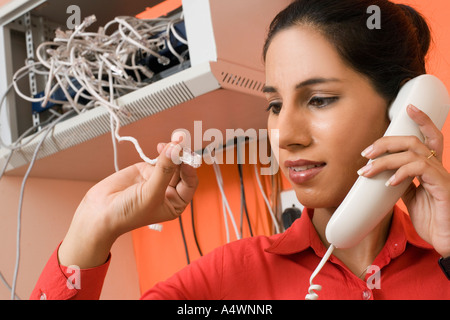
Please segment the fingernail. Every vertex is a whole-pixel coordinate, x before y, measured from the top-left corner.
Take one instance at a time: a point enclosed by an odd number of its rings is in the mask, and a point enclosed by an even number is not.
[[[165,154],[167,158],[171,158],[172,152],[175,146],[175,145],[171,143],[166,150],[166,153]]]
[[[165,143],[158,143],[157,148],[158,153],[161,153],[166,145]]]
[[[415,112],[419,112],[420,110],[415,106],[411,104],[408,106],[411,111]]]
[[[366,157],[370,154],[371,154],[374,149],[374,146],[372,145],[368,147],[360,154],[364,157]]]
[[[173,142],[180,143],[181,145],[184,141],[186,137],[186,135],[185,133],[181,131],[176,131],[178,132],[173,133],[171,140]]]
[[[390,185],[393,183],[395,179],[395,173],[385,184],[386,187],[392,186]]]
[[[369,172],[372,169],[373,165],[371,161],[369,164],[368,164],[364,167],[357,171],[358,175],[363,176]]]

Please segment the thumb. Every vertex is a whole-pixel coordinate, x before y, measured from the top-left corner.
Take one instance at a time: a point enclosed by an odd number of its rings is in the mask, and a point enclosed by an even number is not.
[[[161,152],[151,177],[147,182],[147,188],[152,189],[154,193],[159,193],[163,196],[165,195],[165,191],[167,188],[172,178],[177,171],[177,169],[181,163],[180,157],[180,153],[182,149],[180,145],[173,142],[166,145]]]

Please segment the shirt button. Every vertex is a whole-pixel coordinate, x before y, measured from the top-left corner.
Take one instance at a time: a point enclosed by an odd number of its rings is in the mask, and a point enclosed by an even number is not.
[[[368,290],[364,290],[362,294],[362,298],[365,300],[369,300],[371,297],[371,292]]]
[[[47,300],[47,298],[46,294],[42,292],[40,296],[40,300]]]

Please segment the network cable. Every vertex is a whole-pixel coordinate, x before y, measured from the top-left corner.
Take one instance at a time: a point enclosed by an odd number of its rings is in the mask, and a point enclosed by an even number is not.
[[[202,251],[198,240],[197,235],[196,229],[195,222],[194,200],[192,198],[191,203],[191,220],[193,232],[194,239],[200,256],[203,256],[203,252]]]
[[[213,166],[216,178],[217,183],[221,194],[224,218],[225,228],[226,228],[227,242],[228,244],[230,241],[230,236],[228,226],[228,221],[227,216],[228,216],[232,223],[235,233],[235,235],[238,240],[242,238],[238,230],[234,216],[234,215],[231,209],[223,187],[223,180],[220,168],[218,164],[217,163],[216,159],[214,159]]]
[[[32,103],[34,110],[54,112],[51,107],[63,105],[65,111],[73,110],[79,114],[95,107],[105,107],[110,114],[112,132],[117,141],[127,141],[133,143],[142,160],[153,165],[157,161],[146,157],[135,137],[121,137],[119,133],[121,123],[120,118],[130,116],[129,111],[115,104],[115,99],[150,84],[156,72],[150,69],[173,65],[183,63],[188,57],[187,41],[180,32],[183,15],[170,18],[163,18],[143,20],[132,17],[117,17],[95,32],[87,32],[86,28],[93,24],[96,20],[95,16],[89,16],[73,31],[56,30],[54,39],[40,44],[36,50],[37,61],[28,64],[17,71],[13,77],[12,84],[18,96]],[[17,82],[31,72],[47,77],[44,91],[38,95],[31,97],[21,92]],[[115,25],[116,31],[109,33]],[[116,171],[118,166],[115,160]]]
[[[190,257],[187,245],[187,241],[186,238],[183,224],[181,215],[180,217],[179,215],[178,219],[181,233],[184,247],[187,263],[188,264],[190,264]]]
[[[268,199],[265,192],[264,191],[259,175],[256,164],[254,164],[254,168],[255,176],[257,180],[258,185],[264,200],[268,209],[274,225],[275,229],[276,234],[280,233],[280,227],[272,208],[271,207]]]
[[[1,180],[15,151],[20,149],[42,135],[35,149],[21,185],[17,218],[16,247],[16,257],[13,280],[11,287],[0,272],[0,277],[11,292],[11,299],[17,299],[16,288],[20,262],[22,208],[25,186],[38,154],[48,135],[57,124],[75,114],[79,114],[96,107],[105,107],[110,115],[113,141],[115,170],[119,170],[117,156],[116,141],[128,141],[134,144],[141,158],[148,163],[155,164],[156,161],[146,157],[135,138],[131,137],[123,137],[119,136],[120,116],[129,116],[129,112],[115,104],[115,99],[149,84],[155,73],[148,66],[137,59],[156,57],[158,63],[164,66],[173,64],[172,59],[159,53],[164,47],[181,64],[188,55],[187,40],[182,37],[177,29],[176,24],[183,21],[182,17],[160,19],[142,20],[132,17],[118,17],[103,27],[98,28],[98,32],[88,32],[84,30],[96,21],[95,15],[88,17],[73,31],[64,32],[58,29],[54,40],[41,43],[36,50],[37,61],[32,61],[15,72],[11,83],[0,100],[0,112],[7,96],[13,88],[19,97],[32,103],[33,110],[47,110],[52,114],[48,120],[30,128],[15,141],[8,145],[0,138],[0,146],[11,151],[0,173]],[[31,97],[21,92],[17,82],[31,73],[48,77],[42,94]],[[178,52],[172,43],[172,38],[183,45],[183,52]],[[107,30],[114,24],[118,25],[117,31],[107,35]],[[61,114],[51,108],[56,105],[63,106]],[[29,134],[33,134],[24,144],[23,141]]]
[[[41,147],[52,130],[60,121],[64,120],[64,118],[70,116],[71,112],[67,113],[51,123],[45,131],[35,150],[27,170],[25,174],[21,185],[17,218],[16,246],[16,259],[13,280],[11,288],[11,300],[14,300],[16,296],[15,293],[20,261],[21,233],[22,211],[23,202],[25,186],[32,169],[37,158],[38,153]]]
[[[253,232],[249,216],[248,209],[246,201],[245,190],[243,178],[242,166],[239,162],[238,165],[238,169],[240,181],[241,197],[241,236],[243,233],[243,221],[244,211],[247,223],[249,228],[249,232],[251,237],[253,236]]]

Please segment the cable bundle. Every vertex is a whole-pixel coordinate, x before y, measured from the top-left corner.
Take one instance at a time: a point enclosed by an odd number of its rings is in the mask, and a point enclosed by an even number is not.
[[[132,17],[117,17],[96,32],[85,31],[96,21],[95,16],[89,16],[73,31],[56,30],[56,36],[53,41],[40,44],[36,50],[37,61],[29,61],[14,74],[12,82],[0,99],[0,111],[12,87],[20,97],[32,103],[34,110],[48,110],[51,114],[47,120],[30,128],[20,136],[18,140],[9,145],[5,145],[0,136],[0,146],[11,151],[4,165],[0,170],[1,179],[14,152],[40,136],[40,139],[23,180],[20,193],[17,221],[16,261],[12,286],[9,286],[0,271],[0,278],[11,291],[11,299],[18,298],[15,293],[20,260],[20,244],[23,195],[26,183],[40,149],[48,136],[57,124],[73,115],[95,107],[105,107],[111,115],[111,129],[113,140],[116,170],[118,170],[115,140],[132,142],[143,160],[153,165],[157,162],[145,156],[136,139],[132,137],[123,137],[119,135],[120,122],[119,115],[128,116],[127,111],[115,104],[115,100],[119,97],[149,84],[156,73],[149,68],[149,64],[155,65],[153,59],[166,69],[174,65],[183,63],[188,55],[187,42],[178,32],[176,27],[184,18],[165,18],[142,20]],[[30,97],[20,91],[18,81],[32,74],[46,76],[45,90],[39,95]],[[196,155],[183,155],[183,160],[193,165],[198,165]],[[42,129],[24,144],[23,139],[38,129]],[[53,105],[64,105],[63,112],[59,112],[53,109]],[[116,30],[110,34],[107,33],[115,24]],[[174,41],[179,48],[178,52],[173,43]],[[166,52],[165,56],[159,52]]]
[[[96,21],[95,16],[90,16],[72,31],[56,30],[56,35],[53,41],[41,43],[36,50],[37,62],[31,61],[14,74],[12,85],[19,96],[33,104],[33,110],[47,110],[58,117],[62,114],[50,108],[55,105],[64,105],[63,113],[73,109],[77,114],[91,108],[101,106],[107,108],[110,113],[113,136],[119,141],[128,141],[133,143],[144,161],[154,164],[154,160],[148,159],[143,153],[136,140],[131,137],[119,137],[120,116],[129,116],[129,112],[113,103],[117,98],[149,84],[156,73],[163,69],[184,62],[188,54],[187,42],[180,34],[177,25],[183,21],[183,17],[142,20],[134,17],[118,17],[99,28],[97,33],[85,30]],[[47,77],[44,92],[30,98],[19,90],[18,81],[32,72]],[[150,65],[158,70],[152,71]]]

